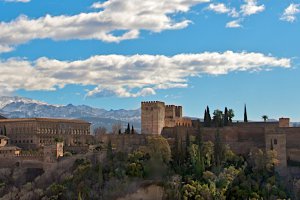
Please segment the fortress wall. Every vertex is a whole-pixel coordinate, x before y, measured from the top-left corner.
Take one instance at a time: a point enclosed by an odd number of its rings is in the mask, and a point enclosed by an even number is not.
[[[281,133],[285,133],[286,134],[287,146],[288,150],[290,148],[299,148],[300,150],[300,128],[298,127],[291,127],[289,128],[279,128],[279,130]]]
[[[111,141],[113,148],[117,150],[117,151],[121,151],[130,152],[137,149],[141,146],[142,146],[146,144],[147,135],[145,134],[123,134],[119,135],[115,134],[104,134],[99,137],[100,138],[100,142],[104,143],[105,145],[108,144],[109,141]]]
[[[297,149],[287,149],[287,159],[290,160],[300,162],[300,150],[299,148]]]
[[[251,122],[243,123],[245,122],[241,122],[237,123],[233,123],[232,126],[235,127],[239,127],[243,128],[254,127],[258,128],[258,127],[262,128],[267,127],[271,127],[275,128],[279,127],[279,122]]]
[[[265,149],[265,129],[262,127],[255,127],[249,126],[241,128],[237,127],[224,127],[219,129],[222,139],[224,143],[228,144],[233,151],[238,154],[245,154],[249,152],[253,148],[260,148]],[[189,127],[165,127],[163,130],[162,135],[170,141],[175,137],[176,133],[184,140],[187,133],[188,133],[192,136],[196,136],[199,132],[197,128]],[[203,128],[202,126],[201,130],[203,141],[210,141],[214,142],[217,128]]]

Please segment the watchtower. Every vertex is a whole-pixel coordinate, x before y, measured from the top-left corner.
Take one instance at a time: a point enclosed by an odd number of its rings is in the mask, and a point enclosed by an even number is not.
[[[280,118],[279,121],[279,127],[284,128],[290,127],[290,118]]]
[[[141,102],[141,121],[142,122],[141,127],[141,133],[144,134],[153,134],[160,135],[165,125],[165,104],[164,102],[156,101],[149,101],[145,102]]]
[[[287,166],[286,144],[286,134],[278,133],[270,133],[272,134],[267,134],[265,135],[266,141],[266,149],[267,151],[271,150],[275,150],[277,153],[277,159],[279,160],[279,164],[275,167],[276,171],[277,171],[281,174],[285,173]]]

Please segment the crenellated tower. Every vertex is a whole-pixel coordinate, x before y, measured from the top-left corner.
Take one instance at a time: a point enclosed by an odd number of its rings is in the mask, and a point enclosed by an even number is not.
[[[149,101],[145,102],[141,102],[141,133],[144,134],[161,134],[163,127],[164,129],[165,123],[165,104],[164,102],[156,101]]]

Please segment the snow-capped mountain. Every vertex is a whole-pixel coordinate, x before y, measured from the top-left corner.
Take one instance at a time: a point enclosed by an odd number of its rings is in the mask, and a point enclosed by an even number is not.
[[[36,103],[34,104],[44,105],[48,105],[47,103],[31,99],[23,97],[13,96],[15,97],[4,96],[0,97],[0,109],[4,108],[7,105],[13,103],[21,102],[25,104]]]
[[[108,129],[111,129],[112,124],[120,122],[125,126],[128,122],[134,125],[138,131],[140,127],[140,109],[132,110],[126,110],[122,109],[118,110],[107,110],[98,108],[94,108],[89,106],[83,105],[76,106],[71,104],[65,105],[53,105],[27,98],[19,97],[0,97],[0,114],[8,118],[26,118],[39,117],[62,118],[72,118],[83,119],[92,123],[94,127],[100,126],[104,126]]]

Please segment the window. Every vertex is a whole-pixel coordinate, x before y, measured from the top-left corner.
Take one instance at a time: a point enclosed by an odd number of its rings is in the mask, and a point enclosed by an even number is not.
[[[274,145],[277,145],[277,139],[274,139]]]

